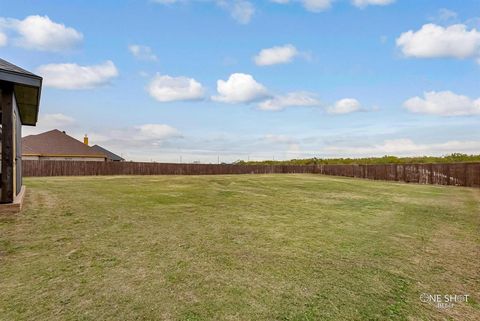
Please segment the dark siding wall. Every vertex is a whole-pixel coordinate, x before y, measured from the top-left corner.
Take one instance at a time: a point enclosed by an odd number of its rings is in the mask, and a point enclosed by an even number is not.
[[[16,179],[16,195],[20,192],[22,184],[22,135],[21,131],[22,127],[17,105],[15,98],[15,95],[13,95],[13,112],[16,116],[16,123],[13,125],[16,126],[16,167],[17,165],[16,172],[16,177],[13,179]]]

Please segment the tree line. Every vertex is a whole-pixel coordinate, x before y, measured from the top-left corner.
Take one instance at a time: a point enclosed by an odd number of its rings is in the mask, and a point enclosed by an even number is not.
[[[415,163],[419,164],[424,163],[448,163],[471,162],[480,162],[480,154],[476,155],[471,155],[460,153],[453,153],[449,155],[439,156],[402,157],[390,156],[386,155],[382,157],[352,158],[320,158],[294,159],[281,161],[277,160],[253,161],[238,160],[235,164],[246,165],[310,165],[333,164],[402,164]]]

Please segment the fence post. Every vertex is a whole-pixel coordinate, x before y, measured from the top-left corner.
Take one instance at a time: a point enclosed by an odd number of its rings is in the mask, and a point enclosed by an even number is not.
[[[433,179],[434,175],[433,174],[433,164],[430,164],[429,169],[430,170],[429,177],[429,182],[430,184],[434,184]]]
[[[447,164],[447,174],[446,172],[447,180],[447,184],[445,185],[450,185],[450,164]]]

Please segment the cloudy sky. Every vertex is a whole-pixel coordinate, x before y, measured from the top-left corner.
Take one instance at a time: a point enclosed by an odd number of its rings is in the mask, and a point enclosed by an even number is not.
[[[440,155],[453,152],[480,153],[480,0],[445,1],[440,0],[143,0],[63,1],[59,0],[0,0],[0,57],[43,76],[44,84],[38,127],[23,128],[25,135],[58,128],[80,139],[87,133],[92,144],[99,144],[131,160],[182,162],[200,161],[206,162],[292,158],[399,155]]]

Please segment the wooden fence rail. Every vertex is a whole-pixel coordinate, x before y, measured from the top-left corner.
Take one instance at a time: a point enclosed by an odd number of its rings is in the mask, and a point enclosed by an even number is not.
[[[72,161],[35,161],[30,160],[22,162],[24,177],[43,176],[84,176],[107,175],[204,175],[227,174],[262,174],[285,173],[309,173],[382,180],[396,181],[417,183],[475,187],[480,187],[480,163],[421,164],[356,165],[245,165],[223,164],[186,164],[131,162],[94,162]]]

